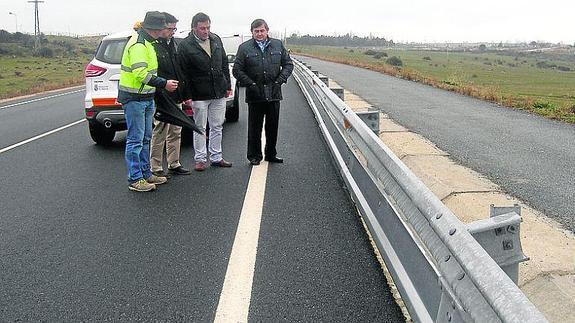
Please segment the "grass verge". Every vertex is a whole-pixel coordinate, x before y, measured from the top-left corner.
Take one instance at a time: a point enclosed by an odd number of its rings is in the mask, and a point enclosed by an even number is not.
[[[575,70],[575,63],[568,60],[545,60],[540,56],[532,56],[509,53],[474,53],[458,52],[452,53],[415,50],[381,50],[386,55],[366,55],[364,50],[356,48],[317,46],[289,46],[293,53],[368,69],[404,79],[418,82],[518,109],[526,110],[549,118],[575,124],[575,72],[540,67],[543,60],[549,65],[554,64]],[[402,58],[403,66],[399,67],[388,65],[385,58],[394,56]]]

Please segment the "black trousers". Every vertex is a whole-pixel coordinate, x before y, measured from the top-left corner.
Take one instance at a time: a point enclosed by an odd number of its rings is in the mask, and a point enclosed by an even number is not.
[[[266,158],[274,158],[277,154],[276,147],[279,121],[280,101],[274,101],[272,102],[266,102],[248,103],[248,141],[247,158],[251,161],[253,159],[258,160],[263,160],[261,145],[261,134],[265,117],[265,139],[266,137],[265,154]]]

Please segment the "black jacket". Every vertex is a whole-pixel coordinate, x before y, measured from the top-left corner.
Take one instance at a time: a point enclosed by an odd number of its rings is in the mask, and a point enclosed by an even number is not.
[[[233,70],[233,74],[241,86],[246,86],[246,102],[261,102],[278,101],[282,99],[281,84],[286,83],[293,70],[293,63],[287,51],[279,39],[268,38],[270,42],[265,49],[263,53],[255,40],[251,39],[241,44],[238,50],[234,64]]]
[[[173,92],[166,92],[175,102],[179,103],[183,101],[185,96],[184,90],[186,89],[185,82],[178,60],[176,49],[176,44],[173,38],[169,43],[164,39],[161,38],[153,44],[156,52],[158,64],[158,70],[157,75],[168,80],[178,80],[179,82],[177,90]],[[160,91],[156,91],[156,97],[158,96]]]
[[[231,89],[231,85],[229,68],[227,56],[220,38],[216,34],[210,33],[209,37],[211,53],[211,57],[203,50],[192,31],[180,44],[178,48],[178,58],[180,65],[186,84],[186,98],[190,98],[193,100],[206,100],[217,99],[225,97],[226,91]]]

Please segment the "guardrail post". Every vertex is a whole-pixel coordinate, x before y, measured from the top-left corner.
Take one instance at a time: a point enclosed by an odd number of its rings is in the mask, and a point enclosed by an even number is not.
[[[380,115],[379,111],[367,111],[365,112],[356,112],[356,113],[361,120],[376,134],[379,135],[380,128],[379,127],[380,119]]]
[[[343,102],[344,100],[344,89],[340,87],[332,87],[334,88],[330,88]]]
[[[329,78],[326,76],[322,74],[319,74],[318,76],[321,81],[327,86],[329,86]]]
[[[516,204],[511,207],[497,207],[490,204],[490,218],[473,222],[467,225],[467,229],[471,234],[509,277],[517,284],[519,263],[530,259],[523,254],[520,238],[521,207]]]

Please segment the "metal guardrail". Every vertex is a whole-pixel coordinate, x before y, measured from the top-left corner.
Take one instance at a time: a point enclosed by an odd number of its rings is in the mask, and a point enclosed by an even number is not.
[[[421,322],[547,322],[544,317],[472,236],[465,225],[428,189],[324,82],[301,62],[294,60],[295,66],[294,76],[313,110],[322,132],[354,202],[360,211],[414,321]]]

